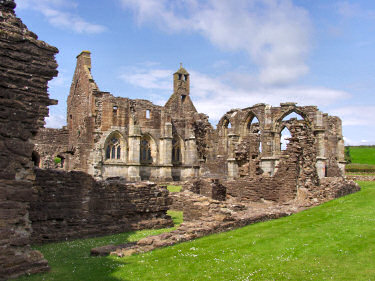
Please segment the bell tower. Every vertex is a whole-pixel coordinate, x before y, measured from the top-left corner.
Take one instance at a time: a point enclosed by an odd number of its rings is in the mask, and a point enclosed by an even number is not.
[[[180,67],[173,75],[173,93],[165,105],[165,107],[170,109],[173,114],[182,115],[187,112],[196,112],[195,106],[193,104],[189,96],[190,92],[190,74],[182,67],[182,63],[180,63]]]
[[[185,97],[190,94],[190,76],[188,72],[182,67],[182,63],[180,63],[180,68],[174,73],[173,78],[174,93],[177,93],[183,97],[181,98],[182,100],[184,95]]]

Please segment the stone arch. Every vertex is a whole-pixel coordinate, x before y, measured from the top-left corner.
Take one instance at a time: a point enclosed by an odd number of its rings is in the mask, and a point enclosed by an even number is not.
[[[107,137],[104,143],[103,149],[103,153],[105,161],[111,161],[126,162],[127,158],[128,150],[126,141],[124,137],[118,130],[111,132]]]
[[[301,119],[296,118],[298,119],[296,120],[304,120],[309,127],[310,123],[306,113],[299,108],[297,107],[289,107],[288,109],[280,113],[276,119],[274,119],[273,130],[274,134],[273,135],[273,155],[279,155],[281,152],[281,137],[282,130],[284,130],[286,126],[290,132],[292,132],[291,131],[287,124],[285,124],[286,120],[284,119],[286,118],[293,113],[299,116]]]
[[[185,158],[184,151],[185,151],[184,146],[184,142],[182,138],[177,134],[173,134],[172,143],[172,164],[175,165],[183,164],[185,162],[184,159]]]
[[[225,115],[224,115],[219,122],[217,127],[220,139],[221,139],[221,144],[222,148],[225,153],[229,150],[229,142],[228,137],[229,133],[233,130],[231,124],[232,124],[229,118]]]
[[[229,129],[232,129],[232,123],[229,118],[225,115],[219,120],[218,126],[217,126],[221,136],[223,137],[227,137]]]
[[[155,140],[152,136],[152,135],[148,133],[143,133],[140,142],[140,163],[143,164],[154,164],[156,163],[158,158],[157,159],[158,154],[157,145]]]
[[[273,126],[274,131],[280,131],[280,127],[282,126],[282,123],[285,118],[286,117],[293,113],[294,113],[300,116],[304,120],[308,122],[308,118],[306,113],[298,108],[299,107],[292,107],[285,111],[280,113],[278,117],[274,119],[275,121],[273,125]]]
[[[249,111],[246,116],[246,117],[242,123],[242,132],[244,136],[248,135],[250,133],[254,133],[254,129],[256,128],[251,128],[251,125],[256,123],[255,120],[256,118],[258,125],[258,132],[260,135],[263,129],[261,125],[260,120],[256,114],[253,111]]]

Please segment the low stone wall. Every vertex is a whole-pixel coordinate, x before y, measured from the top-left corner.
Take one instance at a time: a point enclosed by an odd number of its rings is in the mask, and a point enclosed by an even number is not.
[[[152,183],[144,183],[132,184],[118,178],[104,181],[96,181],[88,174],[81,172],[69,172],[54,170],[48,170],[36,169],[36,178],[33,190],[33,199],[30,205],[30,218],[33,230],[31,238],[33,243],[41,243],[116,233],[132,230],[148,228],[159,228],[173,226],[173,221],[166,213],[171,203],[167,189],[161,188]]]
[[[226,187],[220,183],[219,179],[207,179],[201,178],[203,179],[193,180],[191,183],[187,182],[184,186],[183,190],[188,190],[194,193],[198,194],[203,195],[212,199],[221,201],[225,201],[226,199]]]
[[[15,277],[21,274],[28,273],[36,273],[48,270],[48,263],[40,252],[32,250],[29,245],[31,225],[28,216],[28,208],[30,199],[32,196],[32,182],[26,181],[4,180],[0,178],[0,280],[7,280],[8,278]]]
[[[286,216],[301,210],[293,206],[270,204],[245,204],[239,203],[218,201],[186,190],[174,195],[182,198],[181,201],[186,201],[183,209],[184,213],[184,221],[178,229],[170,232],[144,238],[134,243],[130,243],[119,245],[109,245],[92,249],[91,255],[106,255],[110,254],[122,257],[137,253],[147,252],[156,248],[168,246],[208,235],[214,233],[222,232],[254,223]]]
[[[170,232],[144,238],[136,242],[119,245],[109,245],[102,247],[95,248],[91,250],[91,255],[105,255],[112,254],[120,257],[150,251],[156,248],[168,246],[178,243],[194,239],[214,233],[222,232],[254,223],[282,217],[298,212],[307,208],[338,197],[353,193],[360,190],[359,186],[353,181],[347,181],[342,178],[327,178],[322,180],[321,185],[312,191],[305,188],[300,189],[296,198],[288,203],[264,202],[239,202],[232,198],[226,201],[222,201],[214,200],[205,196],[186,190],[172,195],[176,202],[184,202],[182,209],[184,213],[184,223],[176,230]]]
[[[283,202],[287,201],[292,200],[296,197],[297,191],[296,182],[296,178],[285,178],[284,182],[280,178],[266,177],[261,177],[253,179],[250,178],[224,181],[223,185],[227,187],[227,193],[228,195],[236,198],[241,201],[251,201],[255,202],[265,200],[269,200],[277,202]]]
[[[333,178],[323,178],[320,182],[321,184],[313,189],[299,188],[296,200],[295,201],[300,205],[309,206],[316,205],[347,195],[360,191],[360,186],[353,181],[349,180],[339,177]]]
[[[375,181],[375,176],[365,175],[348,175],[345,177],[349,180],[358,181]]]

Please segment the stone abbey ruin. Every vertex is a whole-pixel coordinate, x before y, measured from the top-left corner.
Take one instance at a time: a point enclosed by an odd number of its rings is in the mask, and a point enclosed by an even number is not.
[[[340,119],[320,112],[316,106],[298,106],[294,103],[283,103],[277,108],[262,103],[242,109],[229,110],[220,120],[215,130],[209,122],[207,115],[197,112],[190,97],[190,74],[181,66],[173,76],[173,93],[164,106],[157,106],[146,100],[115,97],[107,92],[100,91],[91,74],[91,58],[88,50],[79,54],[68,100],[67,126],[61,129],[43,129],[49,106],[57,103],[48,97],[47,84],[57,73],[57,64],[54,57],[58,50],[37,38],[14,13],[15,4],[13,0],[0,0],[0,236],[0,281],[22,275],[48,271],[48,263],[40,252],[31,249],[30,244],[34,244],[115,233],[138,229],[168,227],[174,225],[167,213],[168,209],[183,210],[184,222],[177,230],[140,240],[136,243],[118,246],[114,245],[92,249],[92,255],[112,254],[122,256],[142,252],[253,223],[292,214],[306,208],[359,190],[358,185],[344,177],[344,145]],[[286,150],[280,147],[281,131],[287,127],[291,134]],[[184,187],[179,193],[169,193],[164,185],[175,180]],[[285,118],[292,113],[298,114],[300,118]]]

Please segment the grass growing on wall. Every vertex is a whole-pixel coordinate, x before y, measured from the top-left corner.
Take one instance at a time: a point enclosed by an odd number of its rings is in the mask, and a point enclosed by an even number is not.
[[[143,231],[125,234],[119,239],[114,236],[52,244],[39,247],[49,261],[52,269],[50,273],[19,279],[23,280],[144,280],[202,280],[373,280],[375,273],[375,182],[361,182],[362,191],[327,203],[294,215],[276,220],[260,223],[225,233],[211,235],[203,238],[147,253],[123,258],[111,257],[89,257],[89,248],[117,241],[123,242],[136,240],[156,231]]]

